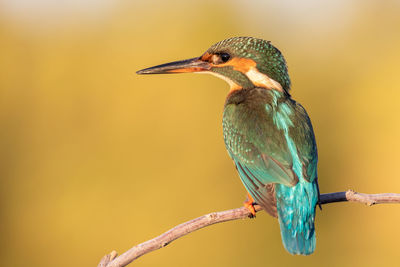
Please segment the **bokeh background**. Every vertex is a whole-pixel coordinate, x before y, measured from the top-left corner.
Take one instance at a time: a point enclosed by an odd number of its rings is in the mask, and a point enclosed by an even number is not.
[[[177,1],[122,1],[100,0],[96,1],[2,0],[0,6],[0,266],[96,266],[102,256],[114,249],[121,253],[134,245],[147,240],[180,223],[207,213],[241,206],[246,193],[224,148],[221,124],[223,104],[229,87],[222,81],[206,75],[137,76],[135,70],[166,62],[198,56],[214,43],[231,36],[253,36],[270,40],[286,55],[293,84],[292,95],[306,107],[312,119],[319,149],[319,172],[321,193],[353,189],[365,193],[400,192],[399,156],[400,146],[400,74],[400,1],[316,1]],[[203,229],[179,240],[163,249],[140,258],[132,266],[390,266],[399,265],[400,206],[382,205],[371,207],[349,203],[325,205],[317,214],[317,250],[309,257],[290,256],[282,247],[278,223],[266,214],[259,213],[256,219],[230,222]]]

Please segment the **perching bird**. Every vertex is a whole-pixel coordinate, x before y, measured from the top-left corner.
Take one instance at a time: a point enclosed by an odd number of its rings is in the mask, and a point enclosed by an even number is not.
[[[289,91],[291,84],[285,60],[280,51],[268,41],[250,37],[234,37],[220,42],[210,47],[201,57],[159,65],[138,71],[137,74],[151,74],[201,72],[213,74],[227,81],[230,86],[230,90],[226,100],[223,115],[223,134],[226,147],[235,164],[241,180],[248,192],[248,199],[244,204],[255,216],[254,203],[258,204],[271,215],[278,218],[284,247],[292,254],[300,254],[307,255],[313,253],[316,243],[314,220],[316,205],[319,199],[319,192],[317,180],[317,148],[311,122],[304,108],[290,97]]]

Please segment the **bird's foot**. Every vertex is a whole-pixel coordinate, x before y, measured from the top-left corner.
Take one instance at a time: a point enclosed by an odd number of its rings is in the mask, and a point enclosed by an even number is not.
[[[250,213],[249,217],[251,218],[255,218],[256,216],[256,211],[254,207],[254,201],[252,197],[251,198],[250,194],[247,194],[247,199],[244,203],[244,207],[248,209]]]

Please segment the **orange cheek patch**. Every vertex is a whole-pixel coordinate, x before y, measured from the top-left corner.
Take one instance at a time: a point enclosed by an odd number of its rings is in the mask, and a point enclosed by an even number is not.
[[[254,60],[246,58],[240,58],[236,57],[234,58],[233,58],[229,61],[228,62],[223,64],[213,65],[213,67],[219,67],[232,66],[234,70],[240,71],[241,72],[245,74],[247,72],[251,69],[251,68],[256,66],[256,62]]]

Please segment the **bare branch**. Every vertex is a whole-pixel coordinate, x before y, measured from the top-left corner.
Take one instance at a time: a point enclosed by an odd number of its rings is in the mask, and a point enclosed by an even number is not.
[[[218,223],[246,218],[252,215],[247,208],[242,207],[240,208],[217,212],[210,213],[179,225],[157,237],[135,246],[130,249],[121,255],[117,257],[117,253],[114,251],[104,256],[97,267],[122,267],[127,265],[138,258],[150,252],[164,247],[173,241],[181,237],[204,227]],[[365,204],[369,206],[376,204],[393,203],[400,203],[400,194],[391,193],[379,194],[368,194],[358,193],[351,190],[343,192],[338,192],[325,194],[321,194],[320,199],[321,204],[325,204],[337,202],[343,202],[347,201],[352,202],[357,202]],[[261,207],[257,205],[255,207],[256,211],[260,211]]]
[[[98,267],[106,267],[110,262],[110,261],[114,260],[117,256],[118,255],[116,251],[115,250],[113,251],[109,254],[108,254],[103,257],[98,265]]]
[[[369,206],[376,204],[399,203],[400,203],[400,194],[393,193],[373,194],[369,194],[359,193],[351,190],[347,190],[349,191],[324,194],[323,193],[320,197],[321,204],[325,204],[337,202],[342,202],[347,201],[363,203]]]

